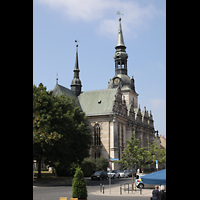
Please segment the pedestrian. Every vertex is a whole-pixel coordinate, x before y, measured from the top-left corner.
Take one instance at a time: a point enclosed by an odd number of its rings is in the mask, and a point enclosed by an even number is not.
[[[163,185],[162,184],[160,190],[161,190],[158,194],[158,200],[166,200],[166,192],[163,190],[165,190],[165,186]]]
[[[158,193],[159,193],[158,189],[158,185],[155,185],[155,188],[152,192],[152,196],[151,200],[158,200]]]

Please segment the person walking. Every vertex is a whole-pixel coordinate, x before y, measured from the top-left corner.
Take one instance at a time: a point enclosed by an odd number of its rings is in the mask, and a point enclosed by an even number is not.
[[[155,188],[152,192],[152,198],[150,199],[154,200],[158,200],[158,193],[159,193],[158,189],[158,185],[155,185]]]
[[[164,185],[161,185],[160,191],[161,190],[158,194],[158,199],[156,200],[166,200],[166,192],[164,191],[165,189]]]

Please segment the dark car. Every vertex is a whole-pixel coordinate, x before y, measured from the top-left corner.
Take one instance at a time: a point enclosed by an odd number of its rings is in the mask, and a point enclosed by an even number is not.
[[[105,171],[97,171],[92,175],[91,176],[91,180],[97,179],[100,180],[106,179],[107,181],[108,177],[107,172]]]

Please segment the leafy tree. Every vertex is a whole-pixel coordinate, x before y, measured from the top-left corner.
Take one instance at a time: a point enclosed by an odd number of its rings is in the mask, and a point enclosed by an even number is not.
[[[131,135],[131,139],[130,140],[126,140],[127,144],[126,144],[125,148],[122,153],[122,157],[119,161],[115,161],[115,162],[120,163],[122,163],[125,168],[128,167],[130,167],[132,170],[132,191],[133,189],[134,180],[133,177],[134,177],[133,170],[135,167],[139,162],[140,161],[144,160],[145,156],[146,156],[146,152],[145,149],[147,148],[140,148],[139,145],[140,142],[138,138],[137,140],[135,136],[135,131],[133,131]]]
[[[93,170],[97,169],[96,168],[95,159],[91,158],[85,158],[82,162],[81,166],[84,174],[84,176],[91,176],[93,174]]]
[[[148,161],[150,164],[148,165],[154,165],[154,168],[156,168],[156,161],[157,159],[160,164],[164,164],[165,166],[166,162],[166,149],[161,149],[159,144],[157,143],[156,138],[155,139],[152,144],[148,143],[149,145],[149,152]]]
[[[147,165],[153,165],[155,170],[156,166],[156,160],[158,160],[158,163],[162,165],[166,165],[166,149],[161,149],[161,148],[157,141],[157,138],[155,138],[155,139],[152,143],[148,143],[149,147],[149,149],[146,153],[149,155],[147,157],[146,155],[147,161],[149,164]]]
[[[100,157],[95,159],[96,168],[96,172],[97,171],[101,170],[100,171],[102,170],[107,171],[108,164],[108,160],[105,158],[101,156]]]
[[[80,167],[79,166],[76,170],[72,184],[72,198],[79,198],[86,199],[88,195],[87,192],[87,188],[86,181],[85,181],[83,172],[82,172]]]
[[[45,148],[48,146],[52,145],[53,140],[57,140],[61,138],[63,136],[56,131],[56,127],[52,126],[51,123],[52,119],[57,117],[55,110],[56,108],[53,111],[54,101],[50,92],[46,92],[46,86],[45,88],[41,82],[37,88],[34,84],[33,89],[33,152],[34,156],[38,161],[39,165],[38,170],[38,178],[41,178],[41,161],[43,156],[45,152]]]
[[[166,165],[166,149],[161,149],[160,152],[160,157],[161,155],[160,162],[162,165]]]
[[[159,153],[160,155],[160,147],[156,140],[156,137],[152,144],[148,143],[149,145],[149,152],[151,153],[151,157],[150,158],[151,164],[154,164],[155,165],[157,159],[158,161],[160,157]]]
[[[38,160],[39,165],[38,174],[38,178],[41,178],[41,161],[43,157],[44,161],[52,166],[55,166],[54,163],[59,162],[59,168],[65,168],[65,166],[70,166],[74,162],[81,163],[84,157],[88,157],[92,136],[91,138],[91,133],[88,127],[88,122],[85,114],[77,107],[76,100],[62,95],[58,97],[52,95],[52,92],[48,92],[41,82],[38,87],[33,86],[33,158]]]

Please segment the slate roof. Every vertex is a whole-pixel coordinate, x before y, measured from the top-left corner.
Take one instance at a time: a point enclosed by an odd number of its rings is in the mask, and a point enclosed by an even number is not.
[[[79,101],[81,105],[82,110],[86,113],[86,116],[103,115],[105,115],[113,113],[112,110],[115,98],[115,95],[117,91],[117,87],[113,89],[96,90],[92,91],[86,91],[82,93],[78,96]]]
[[[80,109],[81,107],[81,106],[78,100],[76,94],[75,96],[74,92],[67,88],[58,84],[56,84],[53,90],[52,94],[56,96],[61,96],[59,95],[64,94],[68,96],[69,97],[73,97],[77,99],[77,105]]]

